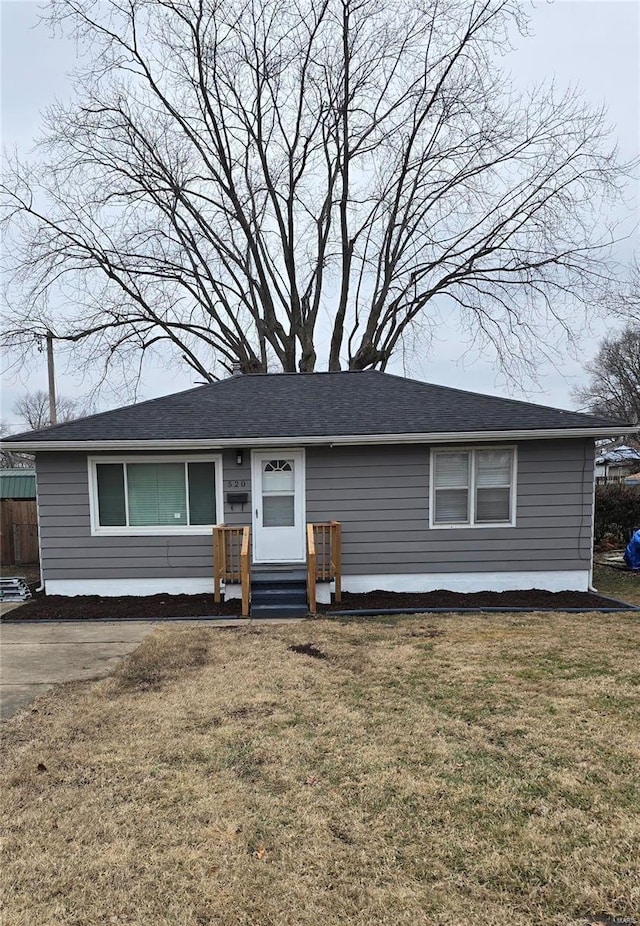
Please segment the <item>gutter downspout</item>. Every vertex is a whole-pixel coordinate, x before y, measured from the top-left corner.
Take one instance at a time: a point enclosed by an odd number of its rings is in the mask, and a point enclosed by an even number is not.
[[[594,559],[595,524],[595,511],[596,489],[595,458],[595,440],[593,441],[594,451],[593,484],[592,489],[592,501],[591,524],[590,566],[589,575],[589,583],[588,590],[591,592],[597,593],[593,583]]]
[[[36,503],[37,527],[38,533],[38,547],[40,570],[40,585],[36,588],[36,592],[42,592],[46,590],[45,588],[42,551],[42,544],[40,520],[40,511],[38,485],[37,453],[34,459],[35,463]]]

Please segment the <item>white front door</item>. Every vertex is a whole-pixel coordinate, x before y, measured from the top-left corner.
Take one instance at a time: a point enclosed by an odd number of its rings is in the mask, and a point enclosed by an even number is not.
[[[265,452],[254,451],[252,455],[253,546],[253,558],[255,563],[297,563],[305,561],[305,482],[303,450],[277,450]]]

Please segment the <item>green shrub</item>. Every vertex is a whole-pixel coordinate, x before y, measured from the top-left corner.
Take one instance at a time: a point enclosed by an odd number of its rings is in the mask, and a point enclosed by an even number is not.
[[[640,492],[622,484],[596,486],[594,538],[595,543],[599,543],[607,534],[614,541],[624,545],[628,542],[634,530],[640,529]]]

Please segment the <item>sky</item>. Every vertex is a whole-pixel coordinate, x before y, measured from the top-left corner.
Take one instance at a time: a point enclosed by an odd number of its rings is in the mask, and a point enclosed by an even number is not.
[[[623,160],[635,157],[639,151],[640,79],[640,4],[631,0],[556,0],[532,4],[532,36],[520,39],[505,62],[516,84],[524,88],[552,76],[559,87],[578,86],[591,104],[605,103]],[[0,130],[4,147],[26,154],[32,149],[40,129],[41,112],[57,98],[68,96],[70,84],[67,75],[77,61],[75,43],[60,36],[51,36],[47,27],[38,25],[39,3],[34,0],[0,0],[1,49],[2,53]],[[501,394],[560,407],[576,407],[571,388],[585,383],[584,362],[595,355],[601,338],[619,327],[612,319],[595,321],[583,332],[575,352],[568,352],[559,365],[542,364],[538,372],[539,382],[507,383],[494,364],[465,357],[457,331],[444,327],[438,332],[428,357],[412,357],[408,369],[400,356],[388,367],[390,372],[405,373],[426,381],[493,394]],[[17,398],[27,390],[47,389],[46,358],[41,354],[27,370],[22,370],[19,376],[3,376],[1,385],[0,418],[17,431],[21,426],[12,408]],[[168,383],[166,371],[158,366],[147,368],[140,392],[141,400],[193,387],[195,375],[189,371],[173,372]],[[619,246],[618,257],[627,260],[638,246],[638,187],[629,190],[633,217],[627,225],[631,237]],[[59,365],[57,371],[57,393],[69,396],[81,395],[88,387]],[[110,396],[99,408],[113,407],[121,403]]]

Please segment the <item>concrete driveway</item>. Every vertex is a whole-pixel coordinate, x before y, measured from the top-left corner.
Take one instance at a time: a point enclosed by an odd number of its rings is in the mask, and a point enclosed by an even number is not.
[[[83,622],[72,622],[3,624],[0,628],[0,718],[6,720],[40,694],[52,688],[57,683],[76,680],[96,679],[107,675],[122,658],[133,650],[158,625],[150,622]]]
[[[159,626],[172,622],[165,619],[157,622],[143,621],[67,621],[44,623],[0,623],[0,720],[6,720],[40,694],[53,688],[56,683],[68,681],[97,679],[108,675],[121,659],[136,648],[141,641]],[[223,618],[197,622],[200,626],[204,623],[212,627],[247,627],[253,623],[245,618]],[[261,618],[259,625],[299,623],[304,618]],[[184,627],[194,623],[187,619],[176,621]],[[4,614],[14,606],[4,603]]]

